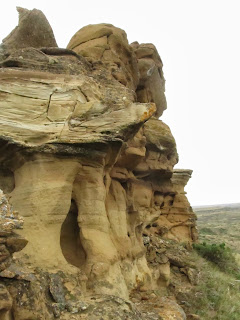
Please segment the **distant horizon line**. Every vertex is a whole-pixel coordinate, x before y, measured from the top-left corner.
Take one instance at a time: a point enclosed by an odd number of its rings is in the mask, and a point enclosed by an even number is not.
[[[219,206],[219,207],[234,206],[240,206],[240,202],[236,202],[238,203],[226,203],[222,204],[224,203],[220,204],[211,204],[207,205],[209,204],[201,205],[193,205],[190,207],[194,208],[207,207],[214,207]]]

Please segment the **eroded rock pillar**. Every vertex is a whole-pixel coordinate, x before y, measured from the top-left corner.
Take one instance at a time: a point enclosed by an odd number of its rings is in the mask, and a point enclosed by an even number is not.
[[[109,293],[127,297],[128,295],[127,287],[120,267],[119,255],[113,242],[110,223],[108,218],[105,204],[106,196],[106,187],[104,183],[104,169],[100,167],[83,166],[78,174],[74,183],[73,195],[78,207],[78,221],[80,229],[80,235],[81,241],[86,253],[86,260],[85,271],[88,277],[88,289],[98,293]]]
[[[32,161],[25,162],[21,167],[14,172],[15,178],[15,188],[11,194],[11,202],[16,210],[24,217],[25,223],[25,228],[21,231],[30,242],[23,252],[29,255],[32,263],[49,268],[57,266],[59,268],[61,268],[69,266],[63,256],[60,245],[60,233],[62,224],[69,210],[71,203],[72,187],[74,179],[79,169],[80,165],[76,160],[55,158],[54,156],[38,156]]]

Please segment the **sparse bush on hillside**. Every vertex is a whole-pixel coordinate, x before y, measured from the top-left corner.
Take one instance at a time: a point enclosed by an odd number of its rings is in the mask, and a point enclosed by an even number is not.
[[[224,272],[231,274],[240,279],[240,273],[239,266],[237,262],[234,254],[232,250],[228,247],[226,247],[225,243],[217,244],[208,244],[204,242],[200,244],[194,244],[194,247],[197,252],[204,258],[218,266],[219,269]]]
[[[173,283],[173,289],[178,302],[183,308],[187,315],[192,314],[198,315],[203,320],[240,320],[240,283],[233,274],[229,274],[228,272],[222,272],[217,265],[204,258],[194,250],[191,254],[191,259],[194,260],[197,267],[197,283],[190,288],[183,285],[183,281],[178,283],[177,281]],[[186,317],[190,319],[192,317]]]

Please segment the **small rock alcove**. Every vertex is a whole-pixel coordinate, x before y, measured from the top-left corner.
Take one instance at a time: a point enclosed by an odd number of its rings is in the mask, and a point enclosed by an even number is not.
[[[5,194],[11,193],[14,189],[15,185],[14,177],[14,173],[8,169],[4,168],[0,168],[0,189],[2,189]]]
[[[76,203],[72,199],[70,209],[63,223],[61,228],[60,241],[60,245],[64,256],[68,263],[80,268],[85,264],[86,258],[86,254],[82,245],[80,238],[80,230],[77,219],[78,215],[78,209]]]

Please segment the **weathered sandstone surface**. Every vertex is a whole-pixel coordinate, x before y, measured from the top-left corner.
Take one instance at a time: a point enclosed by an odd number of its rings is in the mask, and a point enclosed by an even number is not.
[[[126,32],[109,24],[89,25],[79,30],[69,42],[67,49],[58,48],[50,25],[40,11],[19,8],[19,25],[3,42],[0,48],[0,187],[9,197],[11,205],[24,217],[24,228],[18,231],[20,245],[13,245],[15,251],[24,249],[15,256],[20,268],[31,268],[21,273],[25,275],[13,281],[20,270],[8,270],[2,276],[13,300],[11,319],[51,319],[56,316],[65,319],[158,319],[186,318],[182,308],[171,300],[165,302],[154,295],[154,304],[171,306],[166,312],[162,309],[152,313],[145,310],[138,311],[128,300],[132,292],[153,292],[169,285],[170,279],[170,267],[178,260],[165,243],[178,242],[191,243],[197,239],[194,214],[183,190],[191,175],[191,170],[173,170],[178,158],[175,141],[168,126],[158,119],[166,108],[165,87],[162,62],[156,49],[152,44],[128,43]],[[116,305],[120,306],[116,314]]]

